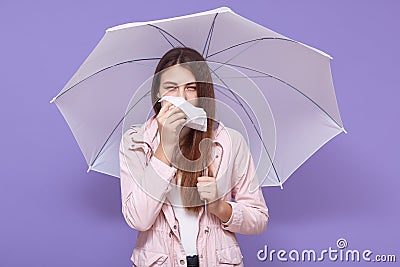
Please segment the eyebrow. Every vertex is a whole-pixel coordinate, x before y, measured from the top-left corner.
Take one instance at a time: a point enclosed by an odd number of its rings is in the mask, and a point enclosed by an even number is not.
[[[164,85],[168,84],[175,85],[179,85],[175,82],[169,81],[167,81],[162,84]],[[196,82],[190,82],[185,84],[186,86],[191,85],[196,85]]]

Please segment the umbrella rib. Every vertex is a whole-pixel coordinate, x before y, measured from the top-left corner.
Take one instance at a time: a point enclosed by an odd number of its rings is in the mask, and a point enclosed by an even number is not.
[[[333,121],[341,128],[343,128],[335,119],[318,104],[312,99],[308,96],[302,92],[294,86],[287,82],[277,77],[267,73],[257,70],[244,66],[228,63],[224,63],[216,61],[210,61],[216,63],[229,65],[229,66],[241,68],[259,73],[265,75],[265,77],[270,78],[272,78],[282,83],[283,83],[302,95],[310,101],[315,105],[322,111]]]
[[[99,151],[96,155],[96,156],[92,162],[89,166],[89,169],[95,163],[100,154],[104,148],[108,141],[114,133],[115,131],[121,123],[133,108],[144,98],[150,94],[150,91],[148,91],[134,104],[122,118],[115,127],[112,131],[111,133],[103,144]]]
[[[148,25],[157,29],[158,29],[158,30],[163,32],[171,37],[181,45],[184,47],[186,47],[183,43],[174,36],[165,30],[159,27],[152,24],[148,24]],[[163,34],[164,38],[166,37]]]
[[[241,102],[238,98],[236,93],[232,91],[226,83],[212,70],[211,70],[217,77],[225,86],[231,93],[236,99],[239,104],[245,112],[247,116],[251,122],[255,130],[261,141],[271,163],[277,178],[280,185],[282,185],[282,183],[280,179],[277,171],[269,153],[265,143],[261,136],[261,135],[256,126],[250,115]]]
[[[206,57],[207,58],[209,51],[211,43],[212,38],[215,25],[215,21],[218,14],[219,13],[217,13],[214,19],[211,33],[207,48]]]
[[[265,75],[255,75],[247,76],[246,74],[246,77],[238,76],[224,76],[225,80],[227,78],[232,79],[236,79],[251,78],[265,78]]]
[[[232,57],[226,62],[228,62],[232,60],[250,48],[254,45],[256,44],[253,44],[248,47],[244,49],[243,50]],[[214,73],[216,73],[216,71],[226,64],[219,66],[213,70],[211,71]],[[238,103],[238,102],[234,100],[225,94],[223,93],[225,96],[229,98],[233,101],[237,103]],[[217,76],[219,80],[223,80],[218,76]],[[219,91],[221,92],[220,89]]]
[[[55,100],[70,90],[76,86],[97,74],[113,67],[115,67],[119,65],[124,65],[122,64],[137,62],[141,61],[154,60],[159,60],[162,58],[141,58],[143,59],[130,60],[118,63],[111,66],[109,66],[98,71],[92,74],[80,81],[70,87],[64,91],[60,94],[54,97],[52,100],[53,101]]]
[[[245,41],[231,46],[223,49],[210,55],[205,58],[208,58],[214,56],[218,54],[234,48],[248,43],[265,40],[280,40],[287,41],[295,43],[299,43],[298,42],[290,39],[278,37],[261,37],[263,38],[258,38],[250,40]]]
[[[219,13],[216,13],[214,17],[206,40],[202,53],[203,58],[204,57],[204,53],[205,53],[207,47],[207,50],[205,58],[207,58],[208,53],[210,45],[213,32],[216,19]]]
[[[257,41],[257,43],[253,43],[247,47],[245,48],[241,51],[237,53],[233,56],[230,59],[226,60],[224,64],[222,64],[213,71],[216,71],[234,59],[252,47],[258,43]]]
[[[174,46],[168,39],[160,29],[158,29],[159,32],[170,45],[174,48]]]
[[[222,94],[228,98],[232,101],[238,104],[239,104],[236,99],[234,99],[230,96],[226,94],[221,90],[215,87],[213,88],[218,91]],[[227,90],[229,90],[228,88]]]

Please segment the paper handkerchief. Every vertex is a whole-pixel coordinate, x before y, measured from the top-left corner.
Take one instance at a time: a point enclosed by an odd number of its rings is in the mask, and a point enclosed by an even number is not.
[[[187,118],[187,120],[184,125],[193,129],[199,130],[204,132],[207,131],[207,118],[206,113],[203,108],[196,107],[181,97],[169,96],[164,96],[157,102],[160,102],[164,100],[169,102],[171,103],[180,109],[186,114]]]

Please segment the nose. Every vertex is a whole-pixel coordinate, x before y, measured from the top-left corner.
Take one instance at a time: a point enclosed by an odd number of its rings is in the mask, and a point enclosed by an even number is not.
[[[180,86],[178,89],[178,93],[180,97],[185,98],[183,99],[187,100],[187,93],[185,89],[185,86]]]

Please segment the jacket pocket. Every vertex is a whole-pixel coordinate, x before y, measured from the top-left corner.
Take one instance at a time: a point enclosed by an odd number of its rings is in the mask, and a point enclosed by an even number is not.
[[[168,256],[167,254],[162,253],[158,252],[154,252],[141,249],[134,249],[131,259],[134,265],[135,266],[140,267],[161,266],[165,266]]]
[[[243,258],[242,254],[238,245],[237,245],[229,247],[216,250],[217,264],[217,266],[243,266],[242,262]]]

